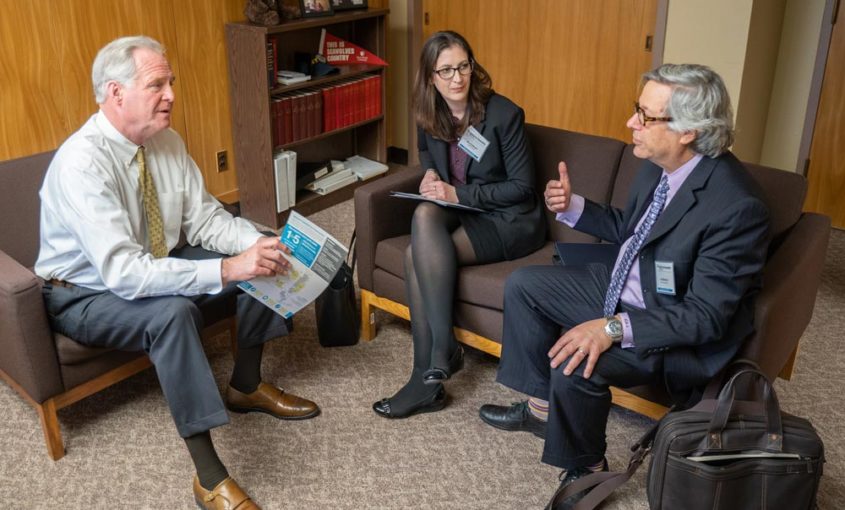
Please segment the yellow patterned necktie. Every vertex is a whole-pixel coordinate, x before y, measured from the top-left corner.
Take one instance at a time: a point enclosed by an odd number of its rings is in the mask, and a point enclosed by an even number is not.
[[[139,170],[139,186],[141,191],[145,214],[147,235],[149,239],[151,253],[154,257],[159,258],[165,257],[168,253],[166,245],[161,214],[155,186],[151,175],[146,166],[144,150],[144,146],[139,146],[136,158]]]

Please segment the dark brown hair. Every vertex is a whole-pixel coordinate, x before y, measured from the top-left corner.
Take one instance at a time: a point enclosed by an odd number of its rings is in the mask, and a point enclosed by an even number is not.
[[[471,125],[477,124],[484,119],[485,105],[493,93],[492,80],[484,68],[478,63],[468,42],[459,34],[453,31],[443,31],[432,34],[424,44],[420,57],[419,67],[415,79],[412,101],[416,123],[424,130],[436,138],[447,140],[454,140]],[[470,81],[466,113],[458,126],[454,126],[450,109],[433,84],[433,76],[437,59],[442,51],[455,46],[464,50],[473,66]]]

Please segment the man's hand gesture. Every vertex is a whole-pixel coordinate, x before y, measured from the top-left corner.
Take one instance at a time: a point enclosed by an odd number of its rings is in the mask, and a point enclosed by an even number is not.
[[[544,193],[545,204],[549,210],[555,213],[561,213],[567,211],[571,200],[571,187],[566,164],[562,161],[558,165],[559,176],[559,180],[552,180],[547,183]]]

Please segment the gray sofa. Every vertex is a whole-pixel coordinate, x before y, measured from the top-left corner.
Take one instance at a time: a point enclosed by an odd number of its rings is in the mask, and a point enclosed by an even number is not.
[[[749,169],[761,185],[771,213],[773,239],[764,272],[763,289],[756,303],[756,333],[747,340],[741,355],[756,361],[770,378],[790,378],[800,338],[812,314],[829,236],[830,220],[825,215],[801,212],[807,183],[802,175],[750,164]],[[403,253],[410,240],[410,219],[416,203],[389,197],[389,191],[415,192],[423,171],[418,168],[409,168],[363,186],[355,192],[359,284],[361,291],[362,337],[368,341],[376,335],[374,307],[401,317],[409,318],[403,278]],[[557,177],[557,162],[563,160],[567,162],[573,190],[595,201],[623,207],[630,184],[641,163],[632,153],[632,146],[618,140],[528,124],[525,129],[535,160],[537,194],[541,195],[547,181]],[[554,221],[553,213],[546,211],[549,238],[541,249],[518,260],[462,268],[459,272],[455,308],[456,335],[460,341],[498,357],[501,352],[503,288],[506,277],[517,267],[535,264],[551,264],[554,242],[599,242],[594,238]],[[664,390],[657,386],[643,386],[624,391],[613,387],[614,402],[653,418],[665,413],[668,400]]]

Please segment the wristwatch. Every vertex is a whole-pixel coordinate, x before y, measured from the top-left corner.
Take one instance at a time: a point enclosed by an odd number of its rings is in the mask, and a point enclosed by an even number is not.
[[[607,321],[604,327],[604,331],[611,339],[615,343],[620,342],[623,338],[623,329],[622,322],[615,316],[609,316],[605,318]]]

